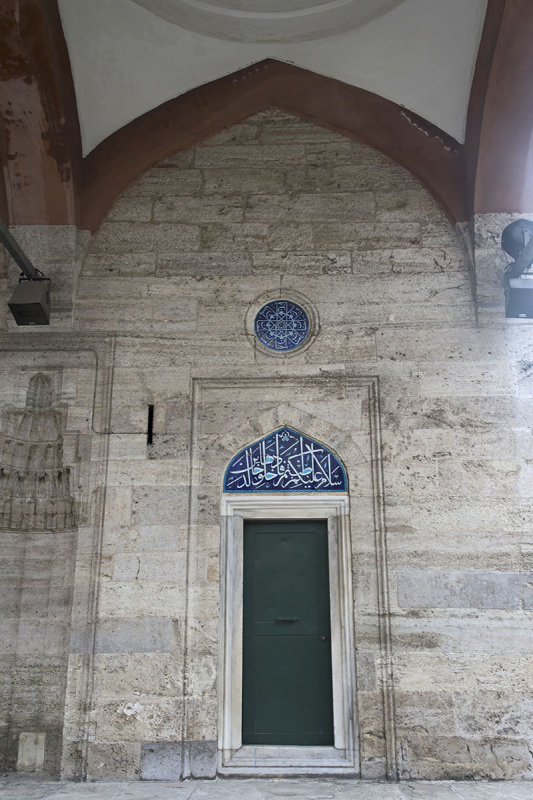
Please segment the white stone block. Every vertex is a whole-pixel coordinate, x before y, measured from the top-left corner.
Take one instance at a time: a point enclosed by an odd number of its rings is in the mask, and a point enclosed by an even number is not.
[[[17,768],[17,772],[38,772],[42,771],[44,767],[45,751],[46,733],[42,732],[20,732],[18,743]]]

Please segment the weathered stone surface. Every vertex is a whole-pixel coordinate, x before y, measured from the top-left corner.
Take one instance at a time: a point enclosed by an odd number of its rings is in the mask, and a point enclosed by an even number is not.
[[[531,614],[526,611],[507,612],[504,616],[500,613],[487,611],[481,615],[477,610],[453,610],[443,611],[436,615],[432,610],[412,609],[395,612],[392,617],[393,639],[397,653],[427,649],[433,652],[471,654],[493,655],[501,653],[515,654],[518,660],[519,655],[530,654],[533,641],[533,632],[527,622]],[[360,624],[361,634],[366,636],[364,621]]]
[[[87,780],[92,781],[105,781],[112,780],[131,781],[140,779],[140,743],[134,742],[105,742],[101,744],[91,743],[88,750],[87,771]]]
[[[483,738],[477,737],[468,742],[460,736],[438,736],[430,738],[425,734],[401,737],[400,746],[403,756],[400,772],[402,779],[425,779],[429,773],[441,776],[448,775],[453,780],[504,780],[509,779],[512,774],[527,777],[530,770],[531,756],[525,741],[502,738]]]
[[[137,581],[117,581],[103,582],[100,595],[101,607],[102,618],[122,618],[127,616],[134,608],[139,617],[163,617],[176,618],[182,615],[185,603],[185,576],[181,575],[182,579],[179,586],[175,582]]]
[[[247,255],[224,252],[222,253],[174,253],[157,255],[156,271],[159,276],[185,275],[189,276],[216,275],[245,275],[251,273],[251,257]]]
[[[200,170],[188,169],[183,169],[175,157],[164,162],[160,166],[146,172],[125,190],[123,197],[156,196],[182,194],[187,196],[199,194],[203,183],[203,176]],[[183,159],[184,154],[180,152],[179,157]]]
[[[458,731],[467,737],[475,737],[480,729],[491,729],[496,736],[527,741],[531,731],[531,725],[533,721],[533,701],[530,696],[519,693],[513,693],[509,686],[504,694],[500,691],[487,691],[484,686],[477,690],[473,689],[468,692],[456,691],[455,701]]]
[[[248,201],[244,212],[246,220],[255,221],[282,222],[288,218],[292,220],[305,222],[314,221],[347,221],[373,219],[375,214],[374,199],[371,192],[359,193],[328,194],[324,197],[315,194],[281,195],[260,195]]]
[[[234,144],[233,146],[203,147],[197,148],[195,159],[195,167],[200,168],[210,167],[225,168],[273,164],[276,167],[280,162],[288,164],[296,162],[302,162],[305,156],[305,149],[303,144],[268,145],[246,145]]]
[[[185,776],[189,775],[194,778],[213,778],[216,776],[217,764],[217,741],[190,741],[188,749],[188,758],[185,762]]]
[[[191,777],[196,778],[214,778],[216,774],[216,756],[217,752],[216,741],[191,741],[186,743],[176,742],[161,742],[143,743],[141,757],[141,779],[146,780],[178,780]]]
[[[140,254],[132,253],[127,255],[117,254],[110,254],[106,259],[92,254],[87,257],[84,263],[84,275],[115,275],[128,276],[151,275],[155,273],[156,253],[144,253]]]
[[[132,504],[132,520],[138,524],[164,524],[179,523],[186,515],[188,492],[186,487],[167,487],[156,486],[150,487],[136,488],[133,493]]]
[[[92,252],[140,253],[158,251],[168,252],[197,250],[199,242],[199,232],[197,226],[185,225],[172,225],[168,223],[162,223],[155,225],[144,222],[133,224],[122,222],[105,222],[99,230],[92,243]]]
[[[133,197],[123,196],[118,199],[108,215],[107,219],[115,221],[143,222],[147,222],[152,219],[152,215],[154,202],[152,197],[148,196],[147,197],[137,196]]]
[[[262,169],[255,167],[246,168],[238,167],[234,169],[218,168],[204,171],[205,189],[206,194],[212,193],[233,192],[239,191],[244,193],[251,192],[255,194],[284,192],[284,176],[282,171],[274,167],[270,169]]]
[[[384,170],[384,159],[379,154],[375,153],[378,162],[376,166],[372,164],[373,159],[368,160],[368,155],[358,163],[344,163],[339,167],[335,161],[291,167],[285,172],[285,180],[286,186],[289,191],[315,192],[323,194],[328,192],[375,191],[403,190],[407,185],[411,185],[412,177],[400,167],[389,164]]]
[[[417,247],[416,251],[411,248],[397,248],[387,250],[370,250],[354,253],[353,262],[353,272],[365,274],[388,273],[406,274],[413,273],[419,274],[435,273],[461,270],[464,259],[463,251],[458,247],[448,249]],[[407,335],[416,335],[417,331],[409,331]],[[445,336],[442,343],[446,342]]]
[[[171,624],[169,619],[153,618],[102,620],[98,626],[94,647],[94,653],[135,653],[170,652],[171,644]],[[72,651],[77,652],[75,646],[71,646]]]
[[[42,732],[21,732],[19,735],[18,747],[17,768],[17,772],[42,772],[44,766],[45,754],[45,744],[46,734]]]
[[[412,247],[414,249],[428,244],[422,239],[420,225],[416,223],[353,223],[334,222],[317,224],[313,230],[313,240],[316,250],[331,249],[341,246],[348,246],[357,251],[364,251],[368,250]]]
[[[53,376],[54,406],[62,411],[62,461],[72,467],[71,491],[80,507],[80,531],[50,534],[3,532],[0,727],[6,750],[1,766],[15,766],[19,733],[46,733],[45,766],[56,770],[63,726],[63,775],[93,779],[180,778],[215,774],[220,709],[219,661],[225,533],[220,516],[223,472],[232,456],[247,444],[286,424],[332,447],[346,465],[350,492],[350,540],[341,559],[351,570],[358,689],[348,716],[358,714],[361,774],[372,779],[394,774],[394,732],[401,777],[531,778],[531,757],[525,742],[530,713],[533,486],[533,334],[529,323],[503,320],[499,236],[512,215],[485,215],[454,231],[413,176],[370,148],[276,110],[266,110],[149,170],[121,195],[88,248],[89,237],[68,229],[21,229],[22,243],[54,279],[53,329],[37,336],[10,326],[0,361],[0,404],[4,410],[24,408],[31,369]],[[305,349],[276,358],[254,346],[253,313],[265,299],[286,294],[303,297],[316,314],[316,336]],[[12,447],[3,459],[24,482],[21,448]],[[148,405],[154,406],[153,443],[147,444]]]
[[[183,456],[182,460],[168,459],[163,463],[151,461],[148,465],[143,461],[137,459],[130,461],[123,459],[116,461],[110,462],[108,475],[110,486],[150,486],[165,485],[169,486],[180,485],[185,485],[188,477],[188,464]]]
[[[257,131],[261,144],[265,145],[293,143],[296,138],[299,142],[311,143],[324,142],[338,143],[338,136],[328,129],[300,119],[296,119],[279,112],[273,117],[262,116],[261,112],[253,117],[258,124]],[[269,124],[260,124],[265,121]],[[267,113],[272,114],[271,110]],[[237,126],[238,129],[243,126]]]
[[[262,778],[250,778],[235,781],[206,779],[178,783],[152,782],[148,785],[145,781],[129,784],[125,789],[132,800],[145,800],[148,791],[150,800],[168,800],[169,795],[178,794],[184,800],[199,796],[207,796],[212,800],[270,800],[280,795],[317,800],[326,796],[335,800],[346,800],[354,791],[353,786],[343,778],[313,777],[291,777],[266,780]],[[531,788],[528,781],[485,781],[481,782],[463,781],[423,781],[394,783],[369,780],[357,780],[357,800],[413,800],[422,797],[426,800],[455,800],[458,796],[465,800],[529,800]],[[109,779],[96,784],[90,783],[78,783],[69,788],[69,800],[91,796],[94,800],[109,800],[117,795],[117,783]],[[29,799],[36,788],[34,779],[15,775],[1,777],[2,794],[8,800],[19,800],[23,792]],[[43,800],[59,800],[64,787],[51,780],[40,780],[38,790]]]
[[[185,571],[185,555],[181,553],[146,553],[138,554],[117,555],[113,560],[113,579],[121,581],[134,580],[153,580],[158,582],[174,580],[178,581]]]
[[[172,624],[173,632],[173,651],[168,653],[96,654],[95,659],[95,684],[96,690],[101,698],[134,697],[142,694],[148,683],[154,695],[172,697],[182,693],[183,685],[183,671],[182,626],[181,622],[174,620]]]
[[[307,164],[318,165],[324,163],[333,164],[344,163],[351,163],[353,154],[352,143],[338,138],[334,141],[329,143],[310,143],[305,146],[305,160]]]
[[[95,719],[99,742],[109,741],[122,742],[143,742],[144,731],[150,736],[150,742],[156,739],[167,740],[178,740],[181,734],[182,724],[182,697],[161,697],[143,693],[133,695],[102,702],[95,711]]]
[[[490,655],[481,655],[477,653],[458,652],[442,653],[438,648],[430,652],[420,649],[396,654],[395,660],[395,682],[402,691],[431,691],[437,688],[450,691],[460,690],[463,698],[482,687],[485,692],[500,693],[500,699],[505,691],[520,692],[527,692],[529,679],[533,665],[533,656],[524,654],[495,653]]]
[[[395,691],[396,715],[397,730],[401,736],[405,732],[411,735],[428,733],[431,729],[432,735],[446,735],[455,725],[455,708],[454,697],[451,692],[443,691],[429,691],[423,692],[419,691],[409,692]]]
[[[233,196],[221,195],[211,195],[207,198],[203,197],[165,197],[155,202],[153,212],[153,219],[157,222],[169,222],[192,223],[219,221],[228,222],[238,222],[242,220],[244,214],[242,196],[238,194]]]
[[[350,252],[342,253],[337,252],[319,253],[308,253],[304,254],[288,252],[260,253],[252,254],[253,272],[259,274],[268,272],[278,274],[282,272],[293,274],[335,274],[351,272],[351,256]]]
[[[455,364],[452,369],[444,363],[437,366],[425,365],[421,372],[421,395],[426,396],[477,396],[486,394],[490,391],[493,395],[509,396],[511,394],[512,378],[507,364],[503,363],[494,365],[472,361],[467,364]]]
[[[398,602],[400,607],[449,608],[493,608],[508,609],[533,608],[532,573],[515,573],[493,572],[489,573],[449,572],[434,572],[415,570],[400,570],[398,574]]]
[[[246,121],[241,124],[227,128],[218,134],[207,139],[202,146],[214,146],[230,144],[257,144],[260,128],[258,124],[251,124]],[[258,115],[254,115],[254,123],[259,122]],[[184,151],[194,157],[194,150],[190,151]]]
[[[143,743],[141,753],[141,780],[167,780],[165,781],[180,780],[183,776],[183,750],[184,744],[180,742],[166,742],[157,741],[155,742]]]

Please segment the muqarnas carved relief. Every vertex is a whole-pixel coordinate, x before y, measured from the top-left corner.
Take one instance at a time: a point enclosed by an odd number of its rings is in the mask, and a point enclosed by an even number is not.
[[[50,377],[38,372],[30,380],[24,409],[6,409],[3,416],[2,457],[0,468],[0,477],[2,492],[2,503],[0,517],[0,527],[11,530],[57,531],[75,528],[75,505],[70,486],[70,468],[63,463],[63,438],[66,420],[66,409],[53,406],[53,389]]]

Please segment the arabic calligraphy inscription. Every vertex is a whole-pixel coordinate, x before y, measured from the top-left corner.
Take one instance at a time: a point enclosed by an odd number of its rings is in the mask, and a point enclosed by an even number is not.
[[[344,491],[348,490],[345,470],[338,458],[324,446],[286,426],[242,450],[234,457],[227,468],[224,480],[224,492],[235,492]]]

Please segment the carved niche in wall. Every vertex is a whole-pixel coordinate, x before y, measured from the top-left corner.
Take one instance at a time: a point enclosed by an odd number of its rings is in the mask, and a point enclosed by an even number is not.
[[[66,420],[66,408],[53,407],[53,389],[51,379],[42,373],[37,373],[30,380],[24,409],[9,408],[3,412],[3,432],[0,439],[1,449],[0,476],[1,489],[0,528],[11,530],[54,531],[72,529],[76,525],[74,499],[71,493],[70,480],[70,468],[63,463],[63,438]]]

